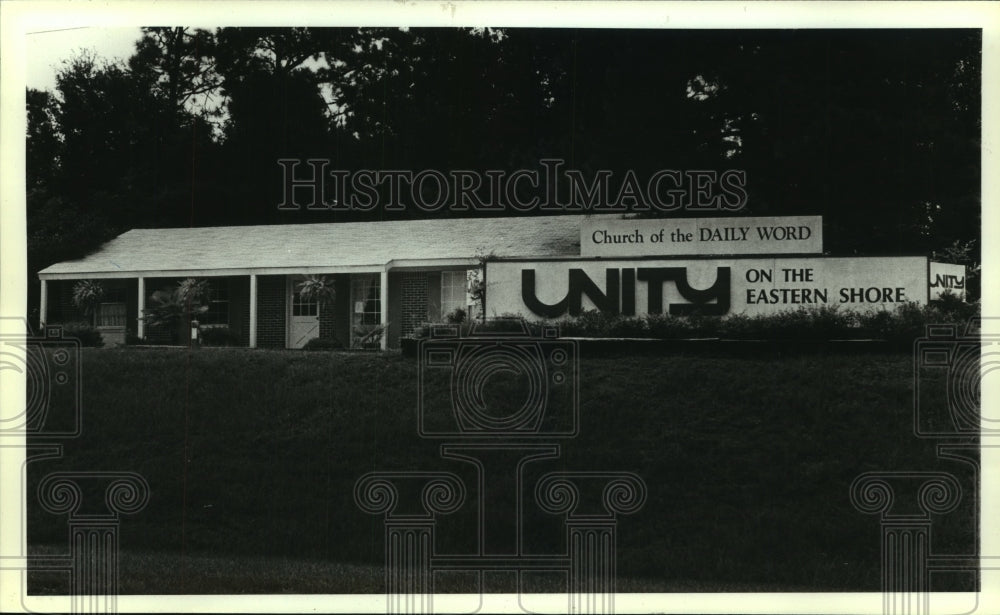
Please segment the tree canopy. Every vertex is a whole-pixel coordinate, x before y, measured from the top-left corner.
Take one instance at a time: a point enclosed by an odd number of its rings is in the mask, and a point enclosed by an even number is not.
[[[748,201],[741,215],[822,214],[826,222],[826,247],[834,254],[923,254],[980,238],[980,32],[976,30],[800,30],[762,31],[564,29],[234,28],[145,28],[132,57],[117,65],[87,54],[70,57],[58,75],[56,92],[28,91],[28,166],[29,266],[31,274],[58,260],[79,256],[129,228],[319,222],[431,215],[418,210],[353,212],[278,211],[283,185],[278,158],[325,158],[337,169],[537,170],[540,158],[558,158],[587,175],[602,169],[646,175],[660,169],[746,170]]]

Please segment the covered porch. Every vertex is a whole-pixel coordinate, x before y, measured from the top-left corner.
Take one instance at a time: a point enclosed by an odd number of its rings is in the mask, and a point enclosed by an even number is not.
[[[302,348],[311,342],[317,348],[367,350],[398,348],[400,340],[426,322],[439,322],[457,307],[467,309],[467,273],[475,267],[472,259],[438,259],[362,267],[240,270],[191,270],[41,274],[40,325],[83,322],[99,330],[107,346],[138,344],[167,345],[189,345],[191,337],[190,320],[197,320],[200,340],[205,345],[224,345],[254,348]],[[204,291],[198,301],[202,307],[195,313],[174,298],[174,310],[187,309],[192,312],[173,326],[158,325],[155,318],[143,317],[179,288],[182,282],[204,281]],[[74,287],[83,280],[98,284],[102,290],[100,302],[87,314],[73,303]],[[329,299],[310,298],[299,291],[302,282],[321,279],[335,291]]]
[[[190,332],[187,319],[177,328],[153,325],[143,315],[154,307],[156,300],[175,290],[182,280],[205,280],[206,291],[199,301],[203,311],[189,314],[189,318],[198,321],[201,337],[224,340],[225,344],[256,348],[301,348],[312,339],[337,340],[344,348],[385,349],[391,346],[382,324],[389,322],[389,273],[387,267],[348,267],[339,269],[270,271],[194,270],[77,273],[53,275],[40,274],[40,325],[84,322],[100,330],[107,346],[130,343],[151,344],[188,344]],[[331,281],[336,291],[332,301],[304,298],[297,288],[306,276],[322,276]],[[73,288],[82,280],[97,282],[103,290],[99,303],[87,314],[73,302]]]
[[[231,344],[254,348],[296,348],[317,339],[336,339],[345,347],[392,348],[423,323],[438,321],[461,308],[468,313],[468,275],[487,255],[579,256],[581,216],[536,216],[528,218],[475,218],[129,230],[87,256],[50,265],[37,274],[41,283],[39,319],[43,325],[88,320],[110,344],[160,342],[166,337],[188,345],[191,332],[158,330],[141,316],[163,298],[157,291],[170,290],[188,279],[208,281],[206,308],[196,315],[205,332],[227,329]],[[327,276],[336,290],[334,299],[321,304],[296,295],[296,286],[306,276]],[[99,284],[100,304],[81,315],[72,302],[74,284],[86,279]]]

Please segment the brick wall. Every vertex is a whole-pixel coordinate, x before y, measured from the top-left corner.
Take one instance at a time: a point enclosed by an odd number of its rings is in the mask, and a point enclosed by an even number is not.
[[[339,338],[337,334],[337,322],[335,317],[336,311],[336,307],[334,302],[329,302],[321,305],[319,311],[319,337],[323,339],[336,339],[344,346],[345,340]]]
[[[285,276],[257,276],[257,346],[265,348],[286,348],[286,287]]]
[[[249,315],[250,311],[249,298],[250,279],[248,275],[228,278],[230,303],[229,308],[229,329],[238,336],[240,345],[249,347]]]
[[[427,320],[428,280],[428,273],[422,272],[420,273],[406,273],[401,275],[401,324],[400,337],[409,337],[416,328]]]
[[[323,307],[328,311],[333,323],[333,333],[340,343],[346,347],[350,346],[351,339],[350,330],[351,332],[350,274],[334,274],[334,278],[336,293],[336,297],[333,305]],[[323,329],[324,325],[321,317],[321,335],[323,335]],[[338,313],[340,318],[334,318]]]

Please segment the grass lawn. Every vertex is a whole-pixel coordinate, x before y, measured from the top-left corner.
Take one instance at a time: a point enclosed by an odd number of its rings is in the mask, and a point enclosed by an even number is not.
[[[352,502],[354,480],[370,470],[452,470],[474,490],[472,466],[439,458],[438,442],[419,438],[416,430],[417,362],[394,353],[369,354],[231,349],[84,349],[83,359],[84,435],[66,444],[64,458],[29,464],[29,544],[37,553],[65,551],[66,520],[41,511],[33,495],[42,476],[55,470],[129,470],[141,473],[152,487],[147,508],[121,521],[121,593],[336,593],[381,592],[384,537],[381,518],[365,514]],[[909,354],[819,355],[736,357],[700,355],[656,357],[586,356],[581,359],[581,434],[563,444],[562,458],[530,465],[529,479],[555,469],[632,471],[645,479],[649,499],[638,513],[618,519],[618,574],[620,591],[879,591],[879,520],[852,508],[847,488],[862,471],[937,470],[953,472],[971,494],[973,476],[960,464],[936,459],[933,442],[912,437],[912,360]],[[973,500],[967,498],[956,512],[934,518],[933,553],[965,553],[974,546]],[[466,506],[439,521],[439,552],[469,551],[475,508]],[[542,552],[566,548],[560,519],[529,511],[525,533],[530,546]],[[972,589],[975,577],[933,578],[935,589]],[[63,592],[58,580],[38,573],[31,582],[32,593]]]

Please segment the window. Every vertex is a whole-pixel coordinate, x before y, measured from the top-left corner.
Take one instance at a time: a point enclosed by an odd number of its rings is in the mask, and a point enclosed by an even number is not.
[[[304,300],[298,291],[295,291],[292,298],[292,316],[317,316],[319,305],[317,300]]]
[[[351,324],[351,347],[357,349],[375,350],[380,347],[381,339],[380,327],[381,321],[381,294],[380,275],[353,276],[351,282],[351,299],[352,303]]]
[[[121,287],[112,287],[105,290],[103,300],[99,305],[96,314],[97,327],[124,327],[126,323],[125,289]]]
[[[458,271],[443,271],[441,275],[441,314],[444,318],[459,308],[467,312],[468,310],[468,274],[467,270],[462,270]]]
[[[112,302],[102,302],[99,307],[98,314],[98,326],[103,327],[124,327],[126,319],[126,307],[124,303]]]
[[[225,279],[210,279],[209,284],[208,291],[204,300],[208,310],[197,317],[200,324],[220,324],[225,325],[229,324],[229,310],[230,306],[229,291],[229,280]]]
[[[354,322],[361,325],[376,325],[381,323],[381,289],[378,275],[355,276],[352,280],[352,294]]]

